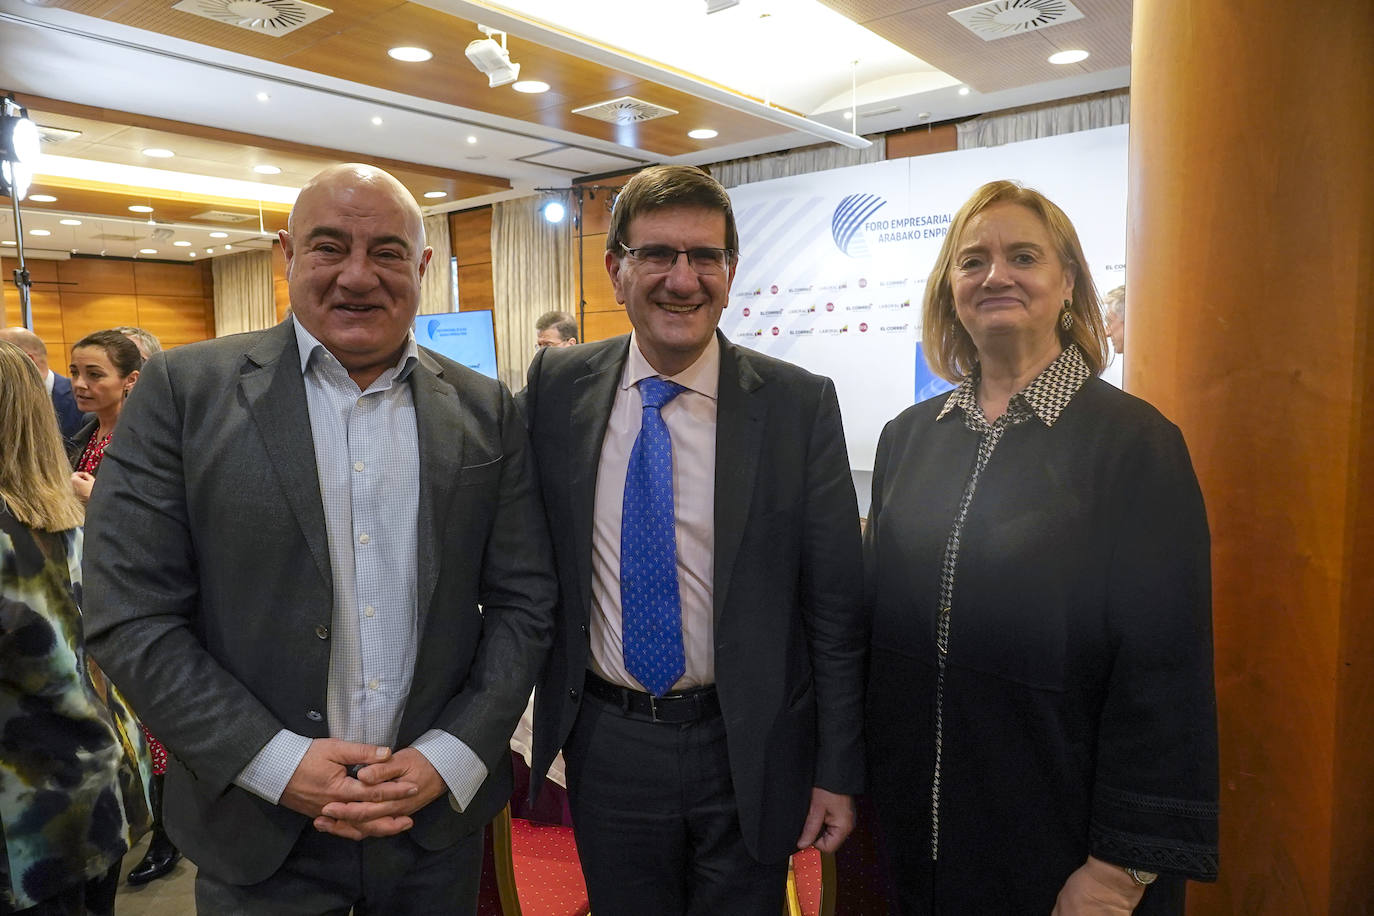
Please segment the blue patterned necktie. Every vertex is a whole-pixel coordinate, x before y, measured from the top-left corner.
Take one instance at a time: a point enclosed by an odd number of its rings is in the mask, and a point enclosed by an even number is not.
[[[675,517],[672,478],[672,447],[670,434],[660,414],[660,408],[686,389],[674,383],[651,377],[637,383],[643,404],[641,427],[630,454],[624,493],[620,558],[623,654],[627,671],[655,696],[666,694],[686,670],[681,625],[681,606],[676,566]]]

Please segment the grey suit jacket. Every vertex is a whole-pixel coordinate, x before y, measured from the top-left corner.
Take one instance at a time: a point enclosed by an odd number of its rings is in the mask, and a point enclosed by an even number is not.
[[[846,795],[860,792],[864,772],[861,735],[863,664],[867,636],[861,610],[862,568],[857,506],[833,383],[791,364],[733,346],[722,337],[716,437],[714,603],[716,682],[727,729],[730,762],[743,836],[750,851],[762,861],[779,860],[795,849],[814,785]],[[528,372],[527,418],[540,472],[560,582],[560,608],[553,652],[541,677],[536,702],[532,785],[537,785],[571,729],[578,710],[589,651],[594,497],[601,446],[629,345],[628,336],[568,349],[542,349]]]
[[[84,575],[89,649],[171,754],[164,816],[172,838],[199,866],[232,883],[256,883],[279,868],[308,819],[232,785],[234,777],[280,728],[324,738],[332,596],[330,563],[306,398],[293,327],[290,320],[272,329],[178,348],[150,361],[126,406],[89,508]],[[420,453],[417,660],[397,744],[404,747],[432,726],[453,733],[481,757],[491,775],[462,815],[443,796],[417,813],[411,835],[426,848],[442,848],[491,819],[512,791],[507,744],[549,645],[555,589],[547,533],[523,429],[504,386],[423,349],[411,375]]]

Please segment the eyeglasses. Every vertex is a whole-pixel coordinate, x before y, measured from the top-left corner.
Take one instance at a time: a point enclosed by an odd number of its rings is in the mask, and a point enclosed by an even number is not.
[[[726,248],[700,247],[684,250],[675,249],[664,245],[649,245],[633,248],[619,243],[626,254],[646,267],[656,272],[666,272],[672,269],[676,263],[679,255],[686,255],[690,267],[698,274],[709,275],[724,273],[733,254],[733,250]]]

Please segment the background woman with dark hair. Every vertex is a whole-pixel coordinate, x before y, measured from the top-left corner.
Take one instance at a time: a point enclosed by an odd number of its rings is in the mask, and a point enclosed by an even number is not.
[[[35,367],[19,347],[0,341],[0,567],[0,827],[0,914],[112,914],[121,858],[148,825],[138,730],[120,703],[101,696],[87,671],[79,607],[82,509],[71,490],[50,400]]]
[[[88,502],[97,469],[114,431],[124,402],[137,379],[143,360],[135,343],[123,334],[114,330],[103,330],[87,335],[73,346],[70,370],[73,391],[79,410],[94,415],[69,441],[68,453],[72,464],[72,487],[83,505]]]
[[[1003,180],[982,186],[956,214],[927,285],[923,319],[924,349],[935,371],[959,387],[908,409],[888,424],[879,441],[865,544],[872,636],[867,711],[871,784],[904,914],[1182,914],[1185,879],[1213,880],[1217,869],[1217,753],[1210,617],[1209,536],[1201,495],[1180,431],[1149,405],[1096,378],[1108,354],[1101,311],[1078,236],[1062,210],[1038,193]]]

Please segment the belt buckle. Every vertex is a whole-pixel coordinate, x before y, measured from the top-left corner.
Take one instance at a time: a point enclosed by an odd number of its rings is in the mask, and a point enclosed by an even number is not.
[[[649,697],[651,713],[651,721],[657,725],[661,721],[658,717],[658,712],[656,702],[657,698],[650,692],[648,695]]]

